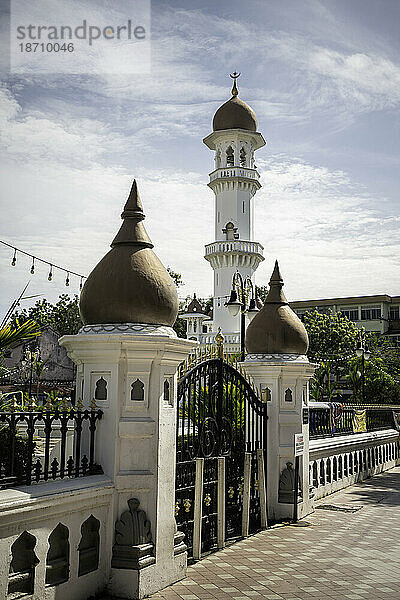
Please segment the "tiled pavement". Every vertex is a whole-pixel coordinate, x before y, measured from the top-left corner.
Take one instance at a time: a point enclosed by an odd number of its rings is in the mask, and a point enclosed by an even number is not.
[[[328,497],[318,503],[328,505],[362,507],[355,512],[320,509],[307,518],[308,527],[281,526],[257,534],[209,556],[188,569],[188,578],[151,596],[151,600],[257,600],[263,598],[280,600],[327,599],[366,600],[400,600],[400,466],[374,478]]]

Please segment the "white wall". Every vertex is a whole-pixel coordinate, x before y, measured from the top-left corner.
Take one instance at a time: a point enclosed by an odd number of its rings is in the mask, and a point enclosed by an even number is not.
[[[109,579],[114,524],[111,517],[113,487],[109,479],[103,476],[93,476],[84,478],[60,481],[0,491],[0,600],[7,600],[8,577],[11,558],[11,546],[25,530],[36,538],[35,554],[39,560],[35,573],[34,600],[84,600],[105,588]],[[70,556],[70,571],[68,581],[56,586],[46,586],[45,581],[47,552],[49,547],[48,540],[50,534],[60,522],[69,530]],[[78,578],[78,547],[81,537],[81,524],[92,515],[100,521],[100,538],[99,569]]]

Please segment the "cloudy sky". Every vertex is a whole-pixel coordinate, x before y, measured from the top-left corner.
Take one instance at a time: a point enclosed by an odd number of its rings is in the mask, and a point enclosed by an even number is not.
[[[164,264],[181,273],[186,284],[179,294],[209,295],[212,290],[212,270],[203,257],[203,246],[213,240],[213,194],[206,184],[213,165],[212,154],[201,141],[211,130],[212,117],[218,106],[230,97],[230,71],[240,70],[239,95],[254,108],[267,146],[258,151],[257,162],[263,186],[255,199],[255,239],[265,246],[265,260],[257,271],[257,284],[266,284],[277,257],[286,282],[286,293],[290,300],[379,293],[400,294],[399,249],[399,170],[400,38],[398,34],[400,7],[398,0],[226,0],[214,1],[186,0],[152,1],[152,65],[150,74],[62,75],[11,75],[4,63],[0,90],[2,239],[57,264],[86,275],[106,252],[119,226],[120,213],[133,178],[137,179],[146,214],[146,227]],[[29,276],[30,263],[22,258],[11,268],[11,252],[0,247],[0,309],[2,314],[30,278],[29,292],[53,300],[63,291],[80,291],[77,279],[66,289],[60,274],[49,284],[46,269],[38,267],[34,276]],[[3,42],[7,34],[7,12],[2,15]]]

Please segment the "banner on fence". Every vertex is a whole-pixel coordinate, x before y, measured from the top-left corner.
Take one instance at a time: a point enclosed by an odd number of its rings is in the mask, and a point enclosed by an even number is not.
[[[366,420],[366,410],[354,410],[353,421],[352,426],[353,424],[353,433],[362,433],[367,431]]]

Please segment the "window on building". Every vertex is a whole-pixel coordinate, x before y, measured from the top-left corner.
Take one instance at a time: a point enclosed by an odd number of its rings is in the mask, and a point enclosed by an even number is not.
[[[390,308],[389,319],[392,320],[400,320],[400,306],[394,306]]]
[[[137,379],[131,385],[131,400],[134,401],[140,401],[144,400],[144,384],[141,380]]]
[[[242,167],[246,167],[246,153],[244,147],[242,147],[240,151],[240,164]]]
[[[229,146],[226,151],[226,163],[228,167],[234,166],[234,152],[231,146]]]
[[[216,169],[220,168],[221,164],[221,154],[220,150],[217,150],[215,157],[215,163]]]
[[[380,307],[376,307],[372,306],[371,307],[367,307],[361,308],[361,319],[364,320],[371,320],[380,319],[381,317],[381,311]]]
[[[333,307],[331,306],[325,306],[321,307],[317,307],[319,308],[317,309],[320,314],[329,314],[332,310],[333,312]]]
[[[343,316],[347,317],[350,321],[355,321],[359,320],[359,312],[358,307],[341,307],[340,310]]]

